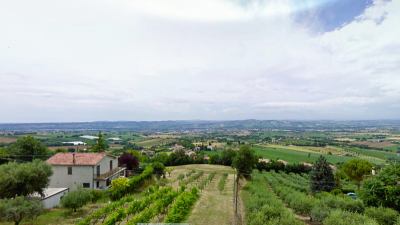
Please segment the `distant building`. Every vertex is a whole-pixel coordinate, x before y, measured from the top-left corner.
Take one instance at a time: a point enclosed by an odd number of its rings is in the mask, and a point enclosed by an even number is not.
[[[112,180],[125,175],[125,168],[118,167],[118,161],[116,157],[108,155],[105,153],[57,153],[46,161],[52,166],[53,174],[50,179],[50,183],[49,187],[54,188],[69,188],[69,190],[74,190],[79,187],[95,189],[105,189],[110,185]]]
[[[108,138],[108,140],[113,141],[121,141],[122,139],[118,137],[110,137],[112,138]]]
[[[302,165],[304,165],[306,167],[311,167],[309,168],[313,167],[313,164],[305,162],[303,162]]]
[[[188,150],[190,151],[185,151],[185,155],[190,156],[188,157],[192,157],[196,156],[196,153],[194,151]]]
[[[174,152],[176,152],[180,150],[184,149],[184,146],[177,144],[175,144],[172,148],[171,146],[171,150]]]
[[[80,146],[81,145],[85,146],[87,144],[85,142],[79,141],[73,141],[69,142],[62,142],[62,144],[69,145]]]
[[[272,160],[269,160],[271,159],[261,158],[257,161],[260,162],[268,163]]]
[[[285,165],[285,166],[289,163],[287,161],[281,160],[277,160],[277,162],[279,162]]]
[[[98,136],[84,135],[82,136],[80,136],[80,138],[89,139],[90,140],[94,140],[98,139]]]

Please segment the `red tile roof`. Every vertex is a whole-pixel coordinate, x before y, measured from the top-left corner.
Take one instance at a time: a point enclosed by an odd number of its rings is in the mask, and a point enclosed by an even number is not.
[[[95,165],[99,163],[106,155],[106,153],[58,153],[48,159],[47,162],[48,163],[52,165]],[[73,159],[75,154],[75,163]]]

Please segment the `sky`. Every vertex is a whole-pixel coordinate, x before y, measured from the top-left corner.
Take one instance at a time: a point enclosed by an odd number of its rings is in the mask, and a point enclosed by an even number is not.
[[[43,0],[14,0],[1,2],[0,14],[0,122],[68,122],[110,120],[233,120],[248,119],[353,120],[384,119],[400,119],[400,0],[204,0],[75,0],[65,1]]]

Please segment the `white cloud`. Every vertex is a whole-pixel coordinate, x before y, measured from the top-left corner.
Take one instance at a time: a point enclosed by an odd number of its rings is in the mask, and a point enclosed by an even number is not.
[[[0,10],[0,27],[4,35],[0,35],[0,103],[3,107],[0,113],[0,122],[45,121],[201,119],[242,119],[249,118],[272,119],[352,119],[397,118],[400,100],[400,32],[397,28],[400,24],[400,1],[377,1],[355,20],[336,30],[322,34],[315,32],[309,27],[297,24],[293,19],[293,14],[302,9],[316,7],[316,1],[309,1],[302,5],[293,1],[251,1],[244,6],[233,1],[216,0],[196,1],[129,1],[93,0],[60,2],[45,0],[37,1],[17,0],[6,3]]]

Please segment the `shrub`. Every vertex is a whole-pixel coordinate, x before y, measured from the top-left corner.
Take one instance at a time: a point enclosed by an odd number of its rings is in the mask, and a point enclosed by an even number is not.
[[[177,178],[179,180],[183,180],[185,177],[185,175],[183,174],[179,174]]]
[[[318,204],[312,208],[310,216],[312,221],[322,222],[329,214],[331,210],[330,208],[323,204]]]
[[[91,197],[91,201],[94,203],[106,197],[105,192],[106,191],[100,190],[92,190],[90,191]]]
[[[400,198],[399,200],[400,192],[400,185],[397,184],[400,179],[400,164],[395,164],[387,166],[377,175],[369,179],[364,182],[360,196],[365,203],[370,206],[382,206],[392,208],[398,211],[400,210]]]
[[[330,213],[330,214],[323,222],[324,225],[378,225],[378,223],[374,220],[366,216],[356,213],[347,212],[345,211],[336,210]]]
[[[109,191],[111,199],[115,200],[120,198],[124,196],[137,190],[144,182],[152,177],[154,170],[152,166],[147,166],[143,172],[140,175],[131,177],[132,178],[120,178],[113,181],[111,187]]]
[[[82,207],[86,204],[91,200],[91,194],[88,190],[82,189],[78,189],[78,190],[67,193],[61,200],[61,205],[66,208],[72,209],[75,213],[76,211],[76,210]]]
[[[343,196],[338,195],[334,195],[324,192],[316,195],[320,200],[322,205],[324,205],[332,209],[340,209],[351,212],[360,213],[364,212],[364,206],[363,202],[359,200],[355,200],[349,197],[342,195]]]
[[[396,221],[398,217],[399,213],[393,209],[381,207],[375,208],[377,207],[370,207],[365,210],[365,215],[376,220],[379,224],[384,225],[392,225],[396,224]]]
[[[158,162],[156,162],[152,164],[153,169],[154,173],[157,177],[161,177],[161,176],[165,177],[165,167],[162,163]]]
[[[123,193],[121,193],[129,187],[129,179],[125,177],[122,177],[112,180],[111,184],[111,188],[109,190],[110,196],[112,199],[116,199]]]

